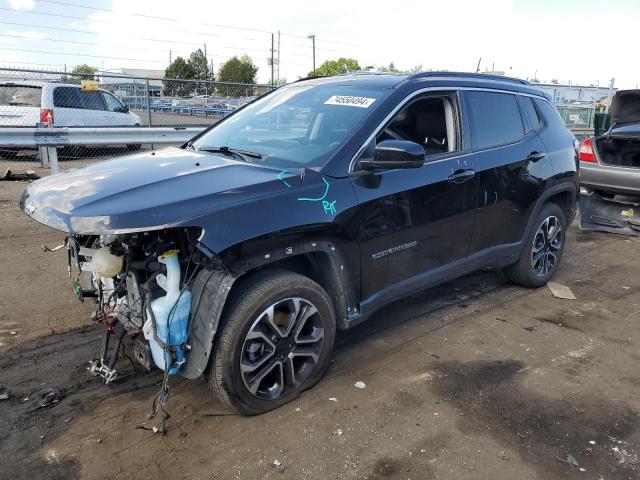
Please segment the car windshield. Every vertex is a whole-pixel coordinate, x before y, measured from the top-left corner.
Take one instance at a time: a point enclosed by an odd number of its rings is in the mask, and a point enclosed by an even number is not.
[[[387,90],[381,89],[331,85],[291,85],[282,88],[256,101],[222,122],[193,143],[193,147],[198,150],[215,149],[222,147],[259,154],[259,161],[252,157],[253,161],[280,168],[317,167],[324,165],[333,153],[344,144],[351,134],[382,101],[388,94]]]

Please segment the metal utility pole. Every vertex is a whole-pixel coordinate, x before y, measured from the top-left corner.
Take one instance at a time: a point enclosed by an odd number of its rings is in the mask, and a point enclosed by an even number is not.
[[[169,65],[173,64],[172,63],[172,51],[170,48],[169,53]]]
[[[314,34],[307,36],[309,37],[307,38],[312,40],[313,60],[313,74],[315,77],[316,69],[316,55],[315,38],[316,38],[315,34]]]
[[[277,53],[277,83],[280,84],[280,44],[281,46],[280,37],[280,31],[278,31]]]
[[[271,54],[270,58],[271,72],[271,83],[273,86],[274,82],[274,35],[272,32],[271,37]]]
[[[605,114],[608,113],[611,101],[613,94],[613,90],[615,81],[615,77],[610,80],[609,90],[607,98],[607,100],[605,108]]]

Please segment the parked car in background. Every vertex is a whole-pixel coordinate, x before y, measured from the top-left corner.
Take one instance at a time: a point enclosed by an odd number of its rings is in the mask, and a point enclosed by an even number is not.
[[[612,197],[617,194],[640,196],[640,90],[624,90],[615,93],[609,111],[608,128],[605,132],[595,131],[595,135],[585,138],[580,145],[579,159],[581,163],[580,176],[580,182],[582,186],[605,198]]]
[[[34,127],[39,123],[60,127],[96,127],[137,126],[141,123],[140,118],[112,94],[104,90],[82,92],[80,85],[48,82],[14,81],[1,81],[0,86],[0,127]]]
[[[0,128],[9,127],[36,127],[39,123],[53,127],[123,127],[140,126],[141,119],[117,98],[106,90],[82,91],[81,85],[49,82],[25,81],[5,81],[0,81]],[[20,147],[1,150],[0,156],[7,158],[15,157],[20,151]],[[136,150],[140,148],[139,144],[126,145],[129,150]]]
[[[577,151],[573,138],[547,95],[524,80],[450,72],[427,72],[411,75],[357,74],[300,81],[273,91],[229,115],[180,148],[136,154],[38,180],[28,186],[19,203],[27,216],[67,233],[69,268],[75,272],[74,294],[96,300],[95,319],[104,327],[104,351],[89,369],[109,383],[117,377],[116,358],[124,335],[135,338],[134,356],[142,363],[193,379],[205,374],[214,392],[230,408],[243,414],[257,414],[281,406],[318,382],[329,366],[336,329],[347,329],[370,318],[375,311],[414,292],[487,267],[502,268],[512,281],[526,287],[543,287],[554,274],[562,258],[567,228],[575,216],[578,192]],[[116,342],[109,359],[106,351],[112,336]]]

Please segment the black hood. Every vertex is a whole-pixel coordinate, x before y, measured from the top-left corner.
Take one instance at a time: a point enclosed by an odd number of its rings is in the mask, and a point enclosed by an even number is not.
[[[130,231],[153,229],[175,226],[191,218],[198,217],[235,203],[271,194],[283,186],[278,177],[280,170],[206,153],[173,148],[167,148],[156,152],[146,152],[94,164],[87,167],[47,177],[30,184],[21,198],[20,205],[24,212],[36,220],[62,231],[81,234],[122,233]]]

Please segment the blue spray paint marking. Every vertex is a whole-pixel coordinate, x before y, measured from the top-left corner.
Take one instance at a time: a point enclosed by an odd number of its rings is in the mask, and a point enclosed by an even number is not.
[[[322,202],[325,214],[330,215],[328,214],[334,215],[336,214],[336,210],[335,205],[336,201],[335,200],[331,202],[324,200]]]
[[[278,174],[277,178],[283,182],[288,188],[289,188],[293,187],[283,178],[282,177],[289,172],[287,171],[289,170],[285,169]]]
[[[322,177],[322,179],[325,184],[325,191],[323,195],[321,197],[317,198],[309,198],[299,197],[298,200],[301,201],[323,201],[325,198],[329,190],[330,185],[324,177]]]
[[[299,197],[298,200],[303,201],[322,202],[324,213],[328,215],[336,213],[335,200],[330,202],[325,199],[329,191],[330,185],[324,177],[321,178],[325,184],[325,189],[324,193],[321,197],[315,198],[311,198]]]

